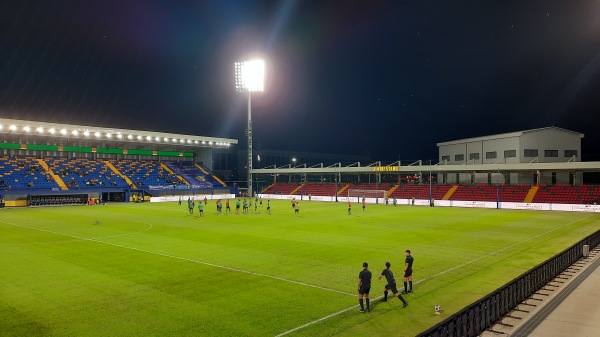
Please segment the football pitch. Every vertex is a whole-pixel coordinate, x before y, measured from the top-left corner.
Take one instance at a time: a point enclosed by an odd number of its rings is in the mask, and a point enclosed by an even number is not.
[[[349,216],[346,203],[301,202],[300,215],[295,215],[289,201],[271,201],[272,215],[266,214],[266,203],[254,213],[236,215],[217,214],[214,202],[209,201],[203,218],[188,214],[186,203],[112,204],[101,206],[56,207],[0,210],[0,336],[356,336],[375,335],[414,336],[600,228],[600,215],[580,213],[403,206],[368,205],[364,213],[357,203]],[[410,249],[414,258],[414,292],[405,296],[410,305],[406,308],[394,297],[384,303],[372,300],[371,313],[358,314],[357,281],[363,262],[368,262],[373,275],[371,298],[380,298],[386,281],[377,279],[388,260],[401,289],[405,249]],[[442,315],[433,314],[436,303],[444,308]]]

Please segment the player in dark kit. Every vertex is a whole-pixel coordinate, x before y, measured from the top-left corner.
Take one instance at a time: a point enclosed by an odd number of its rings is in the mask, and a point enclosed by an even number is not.
[[[358,288],[358,293],[359,303],[361,308],[359,312],[363,313],[371,311],[370,310],[369,294],[371,286],[372,273],[368,269],[368,263],[364,261],[363,266],[363,270],[359,273]],[[363,303],[363,296],[366,300],[366,311],[363,304]]]
[[[231,213],[230,202],[228,198],[226,201],[226,213],[232,214]]]
[[[404,280],[404,288],[405,290],[401,293],[405,294],[408,293],[412,293],[413,289],[412,274],[413,257],[411,255],[411,251],[406,249],[405,253],[406,257],[405,261]],[[407,287],[407,280],[409,283],[410,288]]]
[[[387,301],[388,291],[391,290],[393,294],[399,298],[402,302],[404,307],[408,306],[408,303],[404,299],[399,293],[397,289],[396,282],[392,271],[388,268],[392,265],[388,262],[385,263],[386,268],[382,272],[378,279],[380,279],[385,276],[387,283],[384,289],[384,299],[381,301],[385,302]]]

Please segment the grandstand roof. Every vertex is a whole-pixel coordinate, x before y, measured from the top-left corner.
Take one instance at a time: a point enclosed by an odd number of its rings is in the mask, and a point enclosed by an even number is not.
[[[528,133],[550,130],[557,130],[570,133],[577,134],[583,139],[585,134],[553,126],[549,127],[539,128],[520,131],[491,135],[478,137],[468,138],[437,143],[437,146],[449,145],[460,144],[470,142],[474,142],[492,140],[505,138],[516,137],[522,136],[523,134]]]
[[[220,147],[225,148],[238,143],[238,139],[233,139],[168,133],[104,127],[54,123],[0,118],[0,133],[4,134],[27,135],[38,135],[42,137],[49,137],[79,139],[101,139],[105,141],[154,144],[206,147]]]

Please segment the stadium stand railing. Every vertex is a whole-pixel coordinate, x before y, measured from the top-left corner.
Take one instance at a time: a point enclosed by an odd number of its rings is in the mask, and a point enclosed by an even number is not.
[[[600,230],[599,230],[552,257],[489,294],[442,321],[433,327],[418,335],[420,337],[473,337],[478,336],[503,318],[521,303],[529,298],[545,285],[557,277],[581,258],[583,245],[588,245],[591,250],[600,245]]]

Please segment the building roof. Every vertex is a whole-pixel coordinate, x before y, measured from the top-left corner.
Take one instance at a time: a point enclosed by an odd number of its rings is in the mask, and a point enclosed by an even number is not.
[[[500,139],[507,138],[517,137],[521,136],[526,133],[538,132],[543,131],[552,130],[556,130],[574,134],[579,135],[580,138],[584,138],[584,134],[578,132],[565,129],[553,126],[548,126],[550,127],[539,128],[520,131],[491,135],[478,137],[468,138],[456,140],[437,143],[438,148],[440,146],[460,144],[466,143],[483,141]]]
[[[174,145],[179,146],[214,147],[226,147],[239,142],[235,139],[179,134],[104,127],[42,122],[0,118],[0,134],[29,135],[38,135],[42,137],[48,137],[78,139],[96,139],[111,142],[123,142],[149,144]]]

